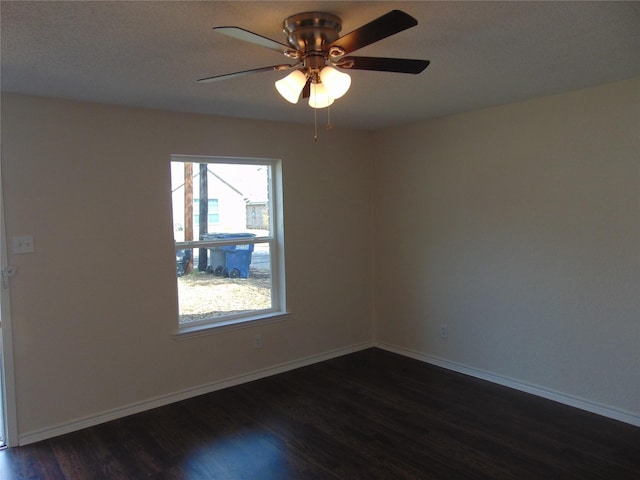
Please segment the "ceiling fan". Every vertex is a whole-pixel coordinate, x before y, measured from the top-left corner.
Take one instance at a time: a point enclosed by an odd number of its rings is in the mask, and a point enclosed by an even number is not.
[[[356,50],[417,25],[417,20],[403,11],[393,10],[341,37],[342,22],[340,18],[332,14],[319,12],[308,12],[296,14],[285,19],[283,25],[288,44],[279,42],[239,27],[232,26],[214,27],[213,30],[219,33],[280,52],[296,63],[290,64],[281,64],[241,71],[199,79],[198,82],[214,82],[266,71],[294,71],[274,84],[282,96],[291,103],[297,103],[300,97],[309,99],[309,105],[313,108],[325,108],[332,104],[334,100],[345,94],[350,87],[351,77],[341,70],[364,70],[416,74],[421,73],[429,64],[429,60],[354,56],[348,55]]]

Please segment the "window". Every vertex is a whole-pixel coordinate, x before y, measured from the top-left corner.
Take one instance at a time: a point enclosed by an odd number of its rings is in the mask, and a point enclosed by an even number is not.
[[[218,203],[218,199],[214,199],[208,198],[208,227],[214,226],[219,223]],[[200,209],[199,204],[200,199],[197,197],[194,201],[194,225],[199,225],[199,213]]]
[[[175,154],[171,159],[171,184],[177,283],[179,307],[178,336],[200,334],[211,328],[234,328],[247,322],[263,321],[276,319],[285,313],[284,263],[284,245],[282,215],[281,164],[279,160],[180,156]]]

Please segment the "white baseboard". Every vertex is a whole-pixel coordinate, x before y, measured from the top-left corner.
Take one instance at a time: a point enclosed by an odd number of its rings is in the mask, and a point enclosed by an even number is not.
[[[90,427],[186,399],[278,374],[369,348],[373,346],[373,342],[363,342],[338,349],[310,356],[225,379],[172,393],[89,416],[77,419],[40,430],[29,432],[19,435],[18,442],[20,446],[44,440]]]
[[[559,392],[532,385],[461,364],[450,361],[409,349],[381,342],[373,346],[430,364],[511,388],[596,414],[636,426],[640,426],[640,415],[620,410]]]
[[[587,411],[640,427],[640,415],[619,410],[558,392],[531,385],[478,369],[394,345],[385,343],[362,342],[342,348],[310,356],[218,381],[183,390],[132,404],[43,429],[21,434],[18,438],[18,445],[26,445],[100,424],[197,396],[299,368],[369,348],[376,347],[440,367],[468,375]]]

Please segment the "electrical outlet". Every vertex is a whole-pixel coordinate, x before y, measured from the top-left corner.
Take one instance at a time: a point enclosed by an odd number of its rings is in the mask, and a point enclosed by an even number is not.
[[[440,327],[440,338],[444,339],[448,338],[448,326],[445,324],[441,324]]]
[[[261,334],[256,334],[254,337],[254,347],[255,349],[259,349],[262,348],[262,339]]]

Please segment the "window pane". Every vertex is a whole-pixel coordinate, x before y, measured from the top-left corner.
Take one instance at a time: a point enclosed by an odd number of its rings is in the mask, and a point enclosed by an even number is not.
[[[271,227],[269,220],[269,198],[271,174],[269,165],[213,163],[171,162],[172,194],[174,237],[176,242],[200,240],[202,235],[223,232],[238,232],[260,230],[257,234],[261,236],[268,235]],[[201,212],[206,212],[206,223],[201,224]],[[205,209],[201,203],[200,198],[206,198]]]
[[[252,252],[246,250],[226,251],[209,249],[215,262],[219,262],[222,255],[226,263],[225,267],[212,273],[195,271],[178,277],[179,311],[181,324],[189,322],[221,317],[230,315],[255,312],[257,310],[269,310],[272,306],[271,294],[272,290],[271,261],[269,243],[257,243]],[[245,279],[243,269],[247,266],[248,271]],[[197,258],[193,264],[197,265]],[[200,249],[194,249],[195,253]]]

